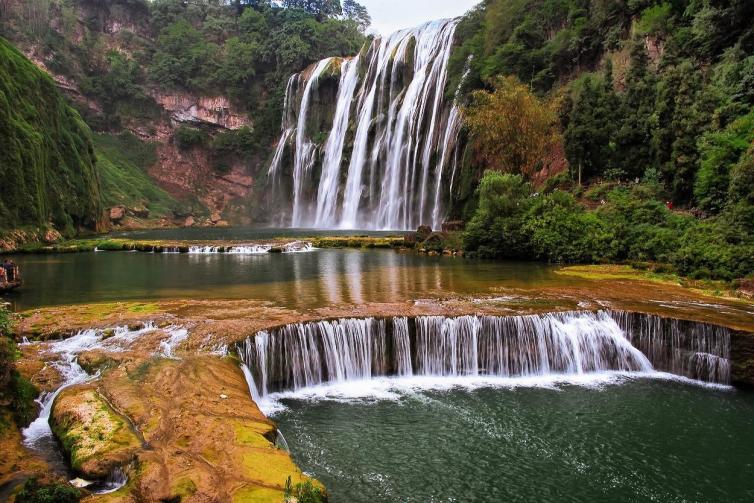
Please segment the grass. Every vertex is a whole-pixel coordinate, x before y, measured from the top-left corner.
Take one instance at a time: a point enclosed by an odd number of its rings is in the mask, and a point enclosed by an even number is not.
[[[122,205],[131,208],[145,207],[150,210],[149,218],[172,215],[173,210],[178,204],[168,193],[156,185],[147,173],[147,169],[157,161],[154,144],[143,142],[128,131],[119,135],[95,134],[93,138],[95,146],[102,189],[103,201],[106,207]]]
[[[619,280],[644,281],[659,284],[678,286],[686,288],[706,297],[729,298],[739,298],[731,288],[729,283],[723,281],[707,280],[692,280],[673,273],[654,271],[650,269],[640,269],[627,265],[620,265],[611,264],[607,265],[585,265],[569,266],[558,269],[556,274],[598,281],[603,280],[615,281]]]

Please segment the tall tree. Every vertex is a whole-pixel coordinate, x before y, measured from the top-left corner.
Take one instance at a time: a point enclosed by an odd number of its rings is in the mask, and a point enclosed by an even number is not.
[[[548,152],[560,139],[557,116],[551,106],[542,102],[524,85],[515,77],[500,77],[492,82],[494,92],[480,91],[474,92],[471,104],[466,110],[467,121],[476,153],[486,168],[530,176],[535,172]]]

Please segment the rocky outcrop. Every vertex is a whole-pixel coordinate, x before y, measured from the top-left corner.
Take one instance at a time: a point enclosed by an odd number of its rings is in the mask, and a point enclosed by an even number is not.
[[[732,382],[735,384],[750,387],[754,387],[754,333],[741,331],[732,333],[731,342],[731,364]]]
[[[192,149],[184,152],[171,143],[164,143],[157,147],[158,162],[150,169],[149,174],[172,195],[177,198],[195,197],[208,209],[210,214],[222,215],[231,202],[249,197],[255,181],[248,173],[244,165],[240,163],[231,165],[229,173],[219,174],[214,167],[208,151],[200,149]]]
[[[222,96],[208,97],[199,97],[180,93],[166,94],[155,92],[151,97],[170,114],[172,120],[177,123],[186,123],[198,125],[202,124],[234,130],[246,126],[250,126],[250,121],[246,115],[236,111],[228,99]]]
[[[141,442],[131,429],[127,421],[114,411],[97,390],[91,387],[76,387],[64,391],[55,399],[50,420],[50,424],[56,437],[60,442],[74,470],[88,479],[103,479],[110,475],[114,469],[129,464],[141,446]]]

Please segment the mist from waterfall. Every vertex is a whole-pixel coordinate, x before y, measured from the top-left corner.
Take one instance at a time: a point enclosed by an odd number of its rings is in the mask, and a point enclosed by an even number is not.
[[[457,139],[461,124],[459,111],[453,100],[445,99],[448,65],[458,19],[437,21],[377,38],[358,56],[349,59],[329,58],[290,78],[286,92],[281,135],[268,172],[271,211],[283,216],[279,224],[301,227],[356,229],[409,230],[425,224],[439,229],[445,217],[451,195],[450,187],[457,165]],[[335,106],[325,107],[329,99],[334,99]]]

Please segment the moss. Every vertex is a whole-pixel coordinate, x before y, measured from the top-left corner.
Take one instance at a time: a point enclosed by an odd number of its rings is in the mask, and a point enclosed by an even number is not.
[[[133,451],[142,445],[125,420],[115,412],[98,392],[92,389],[76,389],[64,392],[55,401],[50,420],[51,428],[69,457],[72,468],[88,476],[99,478],[106,476],[116,466],[129,459]]]
[[[692,280],[667,272],[666,268],[660,264],[659,266],[654,265],[648,266],[644,263],[644,270],[628,265],[584,265],[564,267],[557,270],[557,274],[567,276],[577,277],[590,280],[608,280],[612,281],[621,280],[646,281],[658,284],[680,286],[691,290],[700,295],[708,297],[718,297],[733,298],[738,297],[727,282],[708,280]]]
[[[284,491],[258,486],[247,486],[235,492],[232,496],[232,503],[279,503],[284,500]]]
[[[269,447],[271,442],[269,438],[270,435],[274,435],[275,431],[273,427],[262,423],[253,423],[254,426],[260,425],[260,428],[256,428],[250,427],[248,422],[235,421],[234,425],[235,441],[239,444],[252,447]]]
[[[149,216],[152,218],[171,215],[178,203],[152,180],[146,172],[157,160],[155,145],[141,140],[129,132],[124,132],[119,135],[95,134],[94,139],[101,182],[104,205],[108,207],[121,205],[131,208],[143,207],[149,210]]]
[[[80,227],[95,228],[102,212],[101,198],[90,131],[76,111],[67,105],[50,77],[38,69],[4,39],[0,38],[0,177],[3,181],[4,194],[0,204],[0,221],[5,229],[26,225],[46,226],[51,222],[64,233],[71,234]]]
[[[173,487],[171,492],[182,499],[187,498],[193,495],[197,492],[197,487],[193,480],[189,478],[182,478],[177,481]]]

